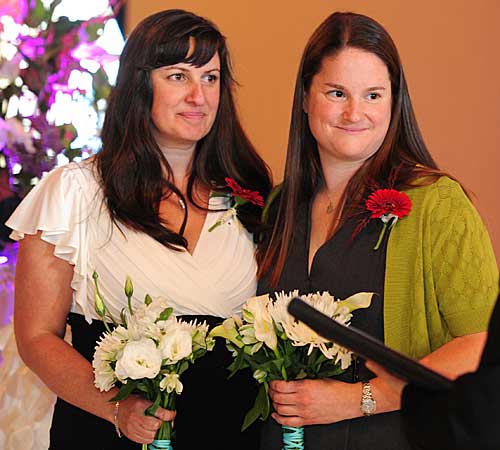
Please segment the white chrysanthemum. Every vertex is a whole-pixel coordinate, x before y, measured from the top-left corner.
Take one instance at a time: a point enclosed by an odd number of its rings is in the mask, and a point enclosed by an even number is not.
[[[310,355],[314,348],[319,348],[322,353],[329,359],[335,359],[336,362],[340,361],[343,369],[349,366],[351,359],[351,353],[344,349],[342,349],[321,336],[315,331],[303,323],[294,319],[288,314],[287,307],[292,298],[298,296],[298,291],[293,291],[289,294],[281,293],[277,294],[275,304],[269,308],[274,319],[280,321],[284,329],[287,336],[292,342],[293,346],[309,346],[307,354]],[[343,301],[336,300],[331,294],[325,291],[299,296],[302,300],[308,303],[313,307],[327,316],[347,326],[352,316],[351,311],[358,308],[369,306],[372,294],[370,293],[358,293]]]
[[[174,389],[177,394],[181,394],[183,389],[183,385],[180,380],[178,373],[167,373],[161,381],[159,386],[161,390],[166,390],[168,394],[174,391]]]
[[[111,333],[112,334],[106,333],[104,335],[96,346],[96,350],[93,359],[92,364],[95,376],[95,386],[102,391],[107,391],[113,387],[117,379],[111,366],[111,363],[116,361],[121,355],[127,341],[126,329],[120,326]]]
[[[98,358],[93,360],[94,378],[94,383],[97,388],[101,391],[109,391],[115,384],[117,380],[114,371],[111,366],[109,361],[108,361]]]
[[[269,312],[273,320],[281,332],[284,328],[284,324],[291,326],[295,321],[294,317],[288,313],[288,306],[291,300],[295,297],[299,296],[299,290],[294,290],[287,294],[283,292],[276,293],[274,301],[270,301],[268,307]]]
[[[161,353],[156,346],[155,342],[148,338],[143,338],[139,340],[128,342],[123,349],[122,355],[118,358],[115,369],[116,376],[120,381],[124,382],[128,379],[155,378],[159,372],[161,367],[162,359]]]

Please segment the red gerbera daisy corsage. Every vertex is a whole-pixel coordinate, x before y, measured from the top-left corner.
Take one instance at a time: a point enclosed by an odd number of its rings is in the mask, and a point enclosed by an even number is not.
[[[264,207],[264,201],[262,196],[256,191],[250,191],[252,190],[242,188],[234,179],[227,177],[225,180],[229,188],[233,191],[231,195],[233,196],[237,205],[241,205],[249,202],[256,205],[260,207]]]
[[[409,214],[412,204],[410,199],[406,193],[398,191],[394,189],[378,189],[369,196],[365,203],[367,210],[371,212],[370,218],[379,218],[383,221],[383,226],[374,250],[378,250],[386,231],[389,221],[392,228],[398,220]]]
[[[232,191],[230,195],[233,200],[233,204],[220,219],[211,226],[208,231],[210,232],[220,225],[232,219],[237,217],[237,211],[240,206],[249,202],[257,206],[262,207],[264,206],[264,200],[262,196],[259,192],[243,188],[232,178],[227,177],[225,180],[228,186]],[[215,193],[211,196],[225,196],[228,194]]]

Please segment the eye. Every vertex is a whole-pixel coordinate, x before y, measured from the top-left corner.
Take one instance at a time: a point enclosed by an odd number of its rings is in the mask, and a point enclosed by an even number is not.
[[[327,94],[332,97],[336,98],[340,98],[344,97],[344,95],[343,91],[335,89],[335,90],[328,91]]]
[[[368,94],[368,99],[371,100],[376,100],[380,98],[381,98],[381,97],[380,93],[374,92]]]
[[[214,84],[219,80],[219,76],[216,74],[212,73],[210,74],[206,74],[202,79],[210,84]]]
[[[186,79],[186,75],[184,73],[180,72],[178,73],[174,73],[170,75],[167,77],[169,80],[178,81],[183,81]]]

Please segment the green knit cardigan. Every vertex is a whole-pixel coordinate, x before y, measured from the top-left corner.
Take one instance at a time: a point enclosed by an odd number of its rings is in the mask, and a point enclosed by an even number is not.
[[[420,358],[435,350],[455,337],[485,331],[498,294],[499,284],[499,273],[489,236],[478,214],[458,183],[446,177],[442,177],[433,184],[410,189],[406,192],[412,201],[412,209],[408,216],[397,222],[391,231],[388,243],[384,295],[384,322],[385,344],[413,358]]]

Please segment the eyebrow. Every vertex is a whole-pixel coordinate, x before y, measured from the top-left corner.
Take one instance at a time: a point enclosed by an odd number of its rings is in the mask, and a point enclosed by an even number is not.
[[[176,65],[173,65],[169,66],[165,66],[160,69],[167,70],[171,70],[173,69],[178,70],[182,72],[189,72],[189,69],[184,68]],[[206,71],[206,73],[216,71],[220,72],[220,68],[214,68]]]
[[[330,87],[340,89],[347,90],[344,86],[336,83],[332,83],[326,82],[325,85]],[[386,90],[386,88],[382,86],[375,86],[365,89],[368,91],[382,90]]]

